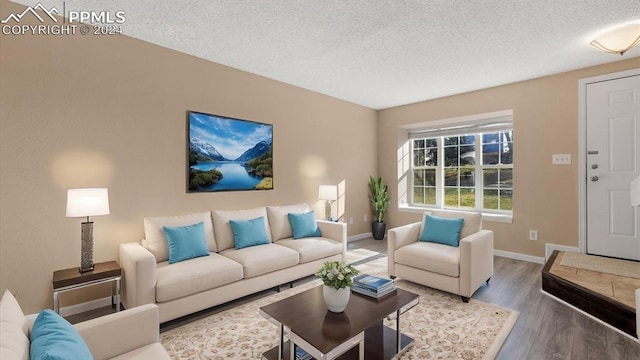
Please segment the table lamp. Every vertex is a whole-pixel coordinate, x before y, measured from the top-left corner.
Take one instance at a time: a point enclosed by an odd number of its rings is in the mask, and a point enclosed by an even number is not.
[[[81,188],[79,189],[69,189],[67,195],[67,200],[66,217],[87,217],[86,222],[82,222],[81,227],[81,260],[80,273],[88,272],[94,270],[93,255],[93,223],[89,219],[90,216],[106,215],[110,213],[108,195],[108,188]]]
[[[320,200],[326,200],[325,207],[325,220],[331,220],[331,208],[332,202],[337,200],[337,185],[320,185],[319,188],[319,196],[318,196]]]

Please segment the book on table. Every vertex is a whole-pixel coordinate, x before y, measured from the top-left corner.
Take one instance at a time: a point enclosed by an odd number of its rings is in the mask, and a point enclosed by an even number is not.
[[[304,350],[298,346],[296,346],[296,349],[295,354],[296,360],[312,360],[313,358],[311,355]]]
[[[396,287],[393,280],[372,275],[363,274],[353,279],[352,291],[378,299],[379,299],[395,291]]]
[[[353,280],[353,284],[361,288],[370,290],[376,292],[383,292],[391,288],[395,288],[395,284],[393,280],[372,275],[362,274],[363,275],[356,276]]]
[[[384,298],[389,295],[396,293],[396,287],[392,288],[380,293],[377,293],[370,290],[361,288],[356,286],[353,286],[351,290],[356,293],[376,299],[380,300],[380,299]]]

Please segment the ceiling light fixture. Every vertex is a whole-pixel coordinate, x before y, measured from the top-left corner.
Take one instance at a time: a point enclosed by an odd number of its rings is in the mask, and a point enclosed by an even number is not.
[[[614,27],[598,35],[590,44],[594,47],[604,52],[623,55],[626,52],[635,46],[640,43],[640,22],[633,22]]]

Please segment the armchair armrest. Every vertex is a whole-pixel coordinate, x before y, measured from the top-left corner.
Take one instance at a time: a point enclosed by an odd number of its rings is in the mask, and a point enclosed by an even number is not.
[[[345,223],[328,221],[324,220],[317,220],[318,226],[323,237],[340,242],[342,245],[342,261],[346,261],[347,241],[347,226]]]
[[[125,308],[131,308],[145,304],[155,303],[156,269],[157,265],[155,256],[140,244],[135,242],[120,244],[119,252],[120,264],[123,272],[122,301]]]
[[[475,290],[490,278],[493,274],[493,231],[489,230],[481,230],[460,240],[459,246],[460,248],[460,295],[467,297],[471,297]]]
[[[417,222],[393,228],[389,230],[387,236],[388,271],[390,276],[395,276],[395,251],[400,248],[411,243],[419,241],[418,240],[421,222]]]
[[[147,304],[76,324],[74,325],[86,343],[90,350],[96,360],[109,359],[147,345],[155,343],[159,341],[159,313],[156,304]]]
[[[638,342],[640,342],[640,289],[636,289],[636,335],[638,335]]]

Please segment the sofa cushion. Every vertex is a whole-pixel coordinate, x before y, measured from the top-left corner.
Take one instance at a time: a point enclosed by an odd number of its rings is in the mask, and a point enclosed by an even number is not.
[[[321,233],[317,223],[314,211],[303,213],[289,213],[288,216],[291,226],[294,239],[299,239],[307,237],[317,237],[321,236]]]
[[[461,229],[459,238],[462,239],[468,236],[481,230],[482,228],[482,217],[481,213],[477,212],[454,211],[452,210],[435,210],[431,211],[425,211],[423,215],[419,234],[422,234],[424,230],[424,220],[426,215],[432,215],[440,217],[449,218],[460,218],[464,219],[464,223],[462,229]]]
[[[186,260],[197,257],[205,256],[209,256],[209,252],[207,247],[204,230],[204,225],[202,221],[196,224],[178,227],[170,227],[164,226],[163,229],[168,243],[169,259],[170,264]]]
[[[437,243],[425,242],[414,242],[396,250],[394,255],[396,263],[427,271],[449,276],[454,277],[459,277],[459,262],[460,256],[459,251],[459,247],[454,247]]]
[[[304,203],[299,204],[282,206],[268,206],[267,208],[268,219],[271,230],[271,238],[273,242],[278,240],[292,237],[292,229],[288,217],[288,213],[302,213],[307,212],[310,210],[308,205]]]
[[[308,238],[296,239],[291,239],[293,238],[279,240],[275,244],[281,245],[294,250],[298,252],[300,258],[299,263],[305,263],[324,258],[342,253],[342,243],[325,238],[317,237],[306,237]]]
[[[244,277],[249,278],[257,276],[293,266],[299,264],[299,255],[297,251],[291,249],[277,244],[269,243],[270,244],[248,247],[239,250],[233,249],[224,250],[221,254],[239,263],[243,266]]]
[[[114,357],[109,360],[130,360],[151,359],[155,360],[160,359],[170,359],[166,351],[159,341],[155,343],[141,347],[121,355]]]
[[[21,330],[26,337],[29,333],[29,323],[26,318],[19,304],[16,299],[10,291],[7,288],[0,299],[0,321],[5,322],[9,322],[17,325],[20,330]]]
[[[30,360],[87,360],[94,359],[86,344],[76,329],[66,320],[56,313],[49,309],[44,309],[37,317],[33,325],[31,333]]]
[[[202,221],[204,225],[205,237],[209,251],[214,252],[218,251],[215,240],[211,216],[211,212],[206,212],[196,213],[178,216],[160,217],[148,217],[144,219],[144,224],[145,238],[142,242],[142,246],[151,252],[156,258],[156,262],[167,261],[169,257],[167,240],[163,231],[164,226],[172,227],[192,225]]]
[[[225,257],[215,253],[211,253],[210,256],[196,258],[173,264],[166,262],[158,263],[156,274],[156,301],[160,303],[180,298],[196,293],[211,289],[230,283],[237,281],[243,278],[243,269],[241,265]]]
[[[25,360],[29,359],[29,349],[30,345],[28,336],[29,326],[27,321],[17,301],[7,288],[0,299],[0,359],[14,359]]]
[[[430,215],[425,215],[423,232],[419,236],[419,241],[434,242],[457,247],[459,243],[460,236],[460,232],[464,222],[464,219],[460,218],[451,219]]]
[[[229,220],[230,227],[231,227],[234,239],[234,249],[241,249],[247,247],[265,244],[269,244],[270,242],[264,226],[265,218],[260,216],[259,218],[247,220]]]
[[[2,322],[0,325],[0,359],[5,360],[29,360],[29,349],[30,345],[28,337],[24,335],[18,327],[13,324]]]
[[[248,220],[257,218],[262,216],[267,219],[266,207],[260,207],[258,208],[243,210],[215,210],[212,212],[216,244],[219,252],[229,249],[234,248],[235,244],[234,243],[233,234],[228,220]],[[268,221],[265,221],[265,230],[270,241],[271,241],[271,232]]]

